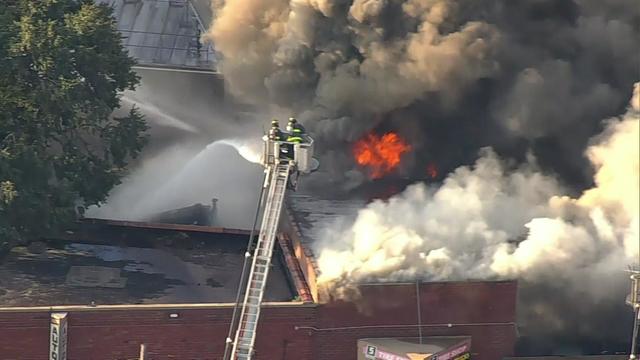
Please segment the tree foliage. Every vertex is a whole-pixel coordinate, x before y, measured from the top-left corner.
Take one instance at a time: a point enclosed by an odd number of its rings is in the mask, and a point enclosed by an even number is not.
[[[119,94],[126,89],[133,89],[139,80],[132,68],[134,61],[125,52],[110,7],[95,4],[92,0],[2,0],[0,4],[0,241],[30,240],[52,233],[73,221],[77,207],[100,203],[123,176],[128,161],[138,155],[146,141],[146,125],[140,113],[133,107],[126,117],[113,117],[112,112],[120,106]]]

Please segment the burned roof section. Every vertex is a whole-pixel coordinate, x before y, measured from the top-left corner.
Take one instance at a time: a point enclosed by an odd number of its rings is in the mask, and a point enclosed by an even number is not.
[[[355,219],[359,210],[364,207],[365,202],[361,200],[337,200],[325,199],[303,194],[290,194],[287,199],[288,214],[296,229],[300,233],[302,243],[313,252],[314,244],[322,241],[322,237],[327,235],[327,230],[336,229],[341,224],[346,224]]]
[[[67,239],[49,240],[16,247],[0,259],[0,302],[5,306],[89,305],[144,304],[223,303],[234,303],[248,238],[244,233],[214,232],[198,232],[162,224],[155,229],[147,222],[143,228],[112,222],[89,223]],[[277,247],[267,286],[266,301],[291,301],[295,296],[289,284],[285,267],[281,261]]]

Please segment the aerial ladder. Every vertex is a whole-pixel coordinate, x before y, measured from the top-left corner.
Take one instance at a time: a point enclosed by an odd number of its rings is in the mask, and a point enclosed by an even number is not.
[[[247,360],[252,359],[261,307],[263,299],[284,200],[287,190],[296,188],[298,175],[307,174],[318,168],[318,162],[313,157],[313,139],[305,135],[303,143],[291,143],[283,141],[276,141],[268,136],[263,137],[264,145],[262,163],[265,168],[265,177],[254,224],[254,230],[261,208],[263,213],[258,239],[255,248],[251,254],[251,240],[245,256],[245,263],[250,258],[251,264],[246,284],[242,288],[246,267],[244,269],[228,337],[226,341],[224,360]],[[230,339],[235,327],[237,311],[241,295],[244,288],[244,297],[234,338]],[[228,358],[230,347],[232,350]]]

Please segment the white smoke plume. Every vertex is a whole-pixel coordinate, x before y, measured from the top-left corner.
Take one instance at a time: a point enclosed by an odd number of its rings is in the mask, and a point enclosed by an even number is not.
[[[528,308],[528,316],[544,307],[547,317],[552,314],[551,328],[564,321],[562,314],[554,313],[548,297],[579,299],[572,310],[588,305],[622,303],[627,289],[626,266],[640,263],[639,212],[640,162],[640,83],[636,83],[631,103],[625,115],[608,120],[604,131],[594,138],[585,153],[594,168],[594,186],[576,197],[565,195],[566,191],[553,176],[542,174],[531,158],[526,164],[515,167],[501,160],[490,149],[485,149],[474,165],[460,167],[448,176],[440,187],[417,184],[387,201],[375,201],[360,211],[356,220],[349,228],[327,229],[323,241],[317,244],[318,261],[321,273],[319,281],[335,289],[338,296],[353,284],[369,281],[429,279],[435,280],[517,278],[533,287],[547,287],[545,294],[546,304]],[[597,315],[589,314],[589,321],[583,327],[593,323]],[[523,300],[529,305],[537,299]]]

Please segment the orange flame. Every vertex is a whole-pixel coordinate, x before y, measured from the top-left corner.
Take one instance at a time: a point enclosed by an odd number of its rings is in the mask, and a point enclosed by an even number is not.
[[[431,179],[435,179],[438,175],[438,170],[437,166],[433,163],[429,163],[427,166],[426,170],[427,174]]]
[[[403,154],[411,150],[411,146],[406,143],[402,138],[395,133],[390,132],[380,136],[373,134],[369,134],[355,143],[353,151],[356,162],[360,165],[366,167],[370,170],[370,178],[375,179],[380,178],[388,174],[397,168],[400,163],[401,157]]]

